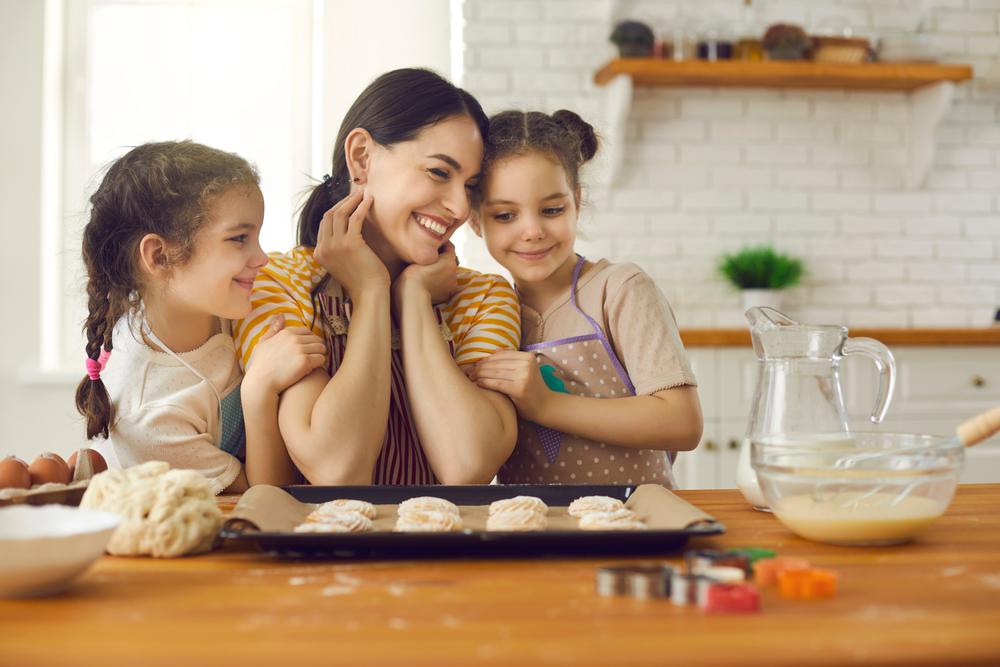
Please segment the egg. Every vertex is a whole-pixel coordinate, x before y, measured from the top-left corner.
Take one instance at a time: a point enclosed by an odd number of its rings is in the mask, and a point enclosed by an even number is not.
[[[51,483],[68,484],[71,480],[72,475],[69,466],[57,453],[46,452],[36,458],[28,468],[32,485]]]
[[[107,463],[101,454],[97,451],[93,449],[82,449],[85,453],[86,451],[91,463],[92,475],[96,475],[107,470]],[[76,477],[75,472],[79,452],[75,451],[70,456],[68,460],[68,464],[72,475],[75,480]]]
[[[31,486],[31,481],[28,466],[25,462],[15,457],[11,456],[0,460],[0,488],[17,488],[26,489]]]

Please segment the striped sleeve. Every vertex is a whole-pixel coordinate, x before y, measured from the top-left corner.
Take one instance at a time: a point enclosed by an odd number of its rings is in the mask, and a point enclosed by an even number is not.
[[[456,362],[460,365],[472,363],[502,349],[518,350],[520,343],[520,310],[517,296],[508,282],[500,276],[459,269],[459,290],[441,310],[447,320],[454,337]]]
[[[241,364],[245,371],[250,362],[255,348],[274,315],[284,314],[286,328],[297,327],[310,328],[319,336],[323,336],[321,323],[313,321],[313,307],[311,301],[311,290],[322,276],[315,265],[309,248],[296,248],[290,254],[270,253],[268,264],[258,273],[251,295],[251,313],[245,318],[234,323],[233,334],[239,351]]]

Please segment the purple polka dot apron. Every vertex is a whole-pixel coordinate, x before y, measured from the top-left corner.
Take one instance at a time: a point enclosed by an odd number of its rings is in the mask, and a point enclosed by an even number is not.
[[[500,483],[621,484],[658,483],[673,488],[670,459],[665,451],[620,447],[559,431],[519,418],[518,442],[513,453],[497,474]],[[580,257],[574,269],[571,288],[571,303],[580,318],[580,335],[522,346],[522,350],[536,353],[543,379],[550,390],[593,398],[623,398],[637,395],[632,382],[599,323],[579,307],[577,300],[577,283],[586,258]]]
[[[394,327],[392,340],[391,378],[389,416],[382,448],[374,469],[372,483],[376,485],[426,485],[438,483],[421,445],[410,410],[406,388],[398,331]],[[344,356],[352,308],[350,299],[319,293],[318,297],[328,351],[327,371],[332,376],[339,367]],[[439,308],[435,305],[434,312],[453,358],[455,353],[454,343]]]

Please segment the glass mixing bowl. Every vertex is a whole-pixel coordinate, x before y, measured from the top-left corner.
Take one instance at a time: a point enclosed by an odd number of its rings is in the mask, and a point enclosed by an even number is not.
[[[916,434],[865,432],[853,432],[849,434],[785,434],[751,441],[751,463],[770,508],[785,526],[800,536],[816,541],[846,545],[887,545],[909,541],[945,512],[953,496],[964,461],[964,446],[955,438]]]

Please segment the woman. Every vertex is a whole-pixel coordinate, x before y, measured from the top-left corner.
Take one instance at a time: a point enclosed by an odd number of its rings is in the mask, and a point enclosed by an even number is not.
[[[475,386],[460,369],[500,349],[517,349],[520,333],[518,299],[504,279],[459,268],[449,237],[470,217],[469,191],[477,185],[488,121],[474,97],[427,70],[404,69],[385,73],[364,90],[344,117],[333,153],[331,176],[315,187],[303,209],[299,222],[298,247],[287,254],[273,254],[255,283],[252,298],[254,311],[235,328],[244,364],[251,364],[254,350],[275,315],[283,315],[286,327],[308,327],[327,341],[327,363],[281,394],[276,429],[284,440],[292,462],[312,484],[455,484],[488,482],[511,453],[516,439],[516,413],[507,397]],[[274,393],[243,398],[246,409],[263,411],[278,400]]]

